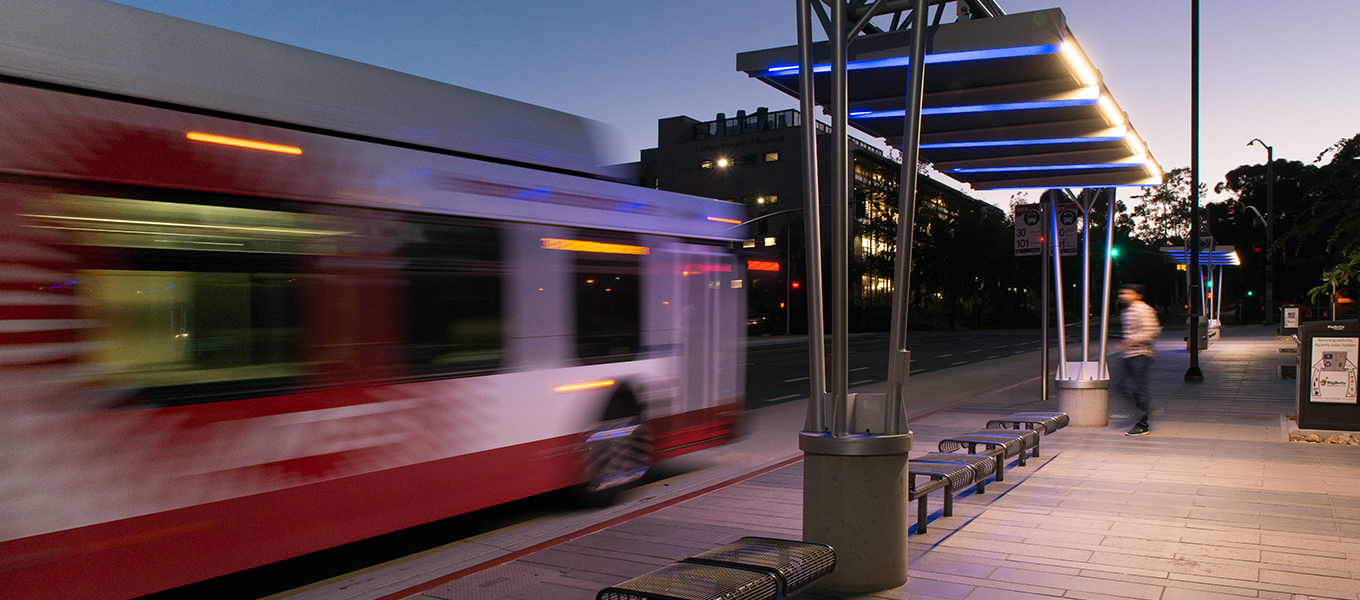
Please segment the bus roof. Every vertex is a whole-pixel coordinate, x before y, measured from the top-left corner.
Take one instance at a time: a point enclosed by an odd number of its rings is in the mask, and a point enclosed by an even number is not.
[[[521,164],[592,175],[606,175],[600,145],[605,137],[603,125],[582,117],[259,38],[100,0],[6,0],[0,27],[0,75],[227,114]]]

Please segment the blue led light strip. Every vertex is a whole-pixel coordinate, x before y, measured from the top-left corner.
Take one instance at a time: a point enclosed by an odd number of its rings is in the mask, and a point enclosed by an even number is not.
[[[1140,168],[1145,167],[1147,163],[1101,163],[1096,164],[1047,165],[1035,166],[997,167],[963,168],[957,168],[946,171],[950,173],[993,173],[1039,171],[1084,170],[1110,168]]]
[[[1078,98],[1074,99],[1011,103],[924,108],[921,112],[922,116],[1024,110],[1096,105],[1099,99]],[[849,119],[900,118],[905,116],[905,109],[884,111],[861,111],[849,113]]]
[[[1065,138],[1031,139],[999,140],[920,144],[920,149],[944,149],[1002,147],[1035,145],[1121,142],[1127,138],[1121,136],[1113,136],[1111,137],[1071,137]]]
[[[934,54],[927,54],[924,64],[934,64],[1054,54],[1061,52],[1061,44],[1028,46]],[[857,70],[909,66],[910,56],[848,62],[846,66],[847,70]],[[768,68],[764,74],[768,76],[776,76],[797,74],[800,70],[799,65],[780,65]],[[824,65],[813,66],[813,73],[826,73],[831,71],[831,65]]]

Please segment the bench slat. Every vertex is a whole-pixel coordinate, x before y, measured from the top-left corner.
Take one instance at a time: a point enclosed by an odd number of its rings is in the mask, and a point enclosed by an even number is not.
[[[684,562],[750,569],[768,573],[776,577],[779,584],[780,596],[786,598],[797,594],[834,570],[836,560],[834,550],[830,545],[752,536],[746,536],[734,542],[681,561]]]
[[[774,575],[746,569],[741,569],[712,565],[678,562],[602,590],[596,595],[596,600],[775,600],[778,593],[778,581]]]

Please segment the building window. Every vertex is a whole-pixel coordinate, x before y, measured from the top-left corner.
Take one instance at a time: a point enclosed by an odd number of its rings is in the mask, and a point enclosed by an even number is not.
[[[716,166],[715,161],[711,160],[705,160],[700,163],[700,169],[712,169]]]
[[[772,247],[776,246],[776,237],[764,237],[764,246],[768,247]]]
[[[779,152],[766,152],[763,157],[764,162],[777,162],[779,159]]]
[[[755,239],[748,239],[743,241],[743,248],[755,248]]]

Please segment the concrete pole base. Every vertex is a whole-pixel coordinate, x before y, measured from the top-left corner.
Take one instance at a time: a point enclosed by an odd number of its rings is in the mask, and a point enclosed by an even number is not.
[[[838,593],[864,593],[904,586],[908,579],[909,478],[907,453],[866,456],[825,455],[808,452],[804,458],[803,541],[830,544],[837,556],[835,571],[815,585],[818,589]]]
[[[1058,410],[1067,413],[1070,419],[1070,426],[1079,427],[1106,427],[1108,423],[1108,400],[1109,396],[1108,381],[1104,387],[1070,387],[1063,384],[1076,382],[1066,382],[1059,380],[1056,385]],[[1096,382],[1090,381],[1082,381],[1078,383],[1090,384]]]

